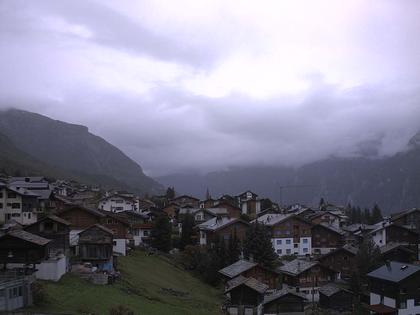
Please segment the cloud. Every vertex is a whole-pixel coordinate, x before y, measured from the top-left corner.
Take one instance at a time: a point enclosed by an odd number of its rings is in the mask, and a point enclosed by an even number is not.
[[[61,120],[87,125],[91,131],[110,141],[140,163],[148,174],[158,175],[185,170],[209,171],[239,165],[299,165],[331,156],[357,156],[363,152],[374,152],[379,156],[390,155],[404,149],[410,137],[420,129],[420,56],[420,45],[417,39],[420,23],[417,18],[420,7],[419,2],[380,1],[367,3],[363,1],[321,1],[314,3],[303,1],[264,1],[260,4],[246,1],[126,1],[5,1],[0,3],[0,107],[13,106],[35,111]]]

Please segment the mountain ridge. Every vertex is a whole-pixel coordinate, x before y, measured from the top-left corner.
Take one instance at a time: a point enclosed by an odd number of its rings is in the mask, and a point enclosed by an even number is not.
[[[31,157],[31,161],[37,166],[40,162],[43,166],[40,171],[44,170],[45,166],[52,169],[52,174],[71,176],[91,182],[89,183],[124,189],[131,189],[140,193],[160,193],[164,188],[158,183],[144,174],[141,166],[127,156],[119,149],[102,138],[91,133],[86,126],[71,124],[26,111],[14,109],[0,111],[0,132],[10,143],[19,153],[15,153],[19,156],[18,161],[23,159],[22,153]],[[26,171],[29,163],[23,163],[22,171]]]

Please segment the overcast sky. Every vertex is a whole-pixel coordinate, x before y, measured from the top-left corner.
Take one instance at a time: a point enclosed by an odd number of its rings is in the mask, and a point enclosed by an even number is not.
[[[299,165],[331,156],[355,156],[374,146],[379,155],[389,155],[404,149],[409,138],[420,129],[420,0],[281,1],[173,0],[164,1],[100,0],[36,1],[0,0],[0,107],[12,106],[38,112],[59,120],[87,125],[90,130],[116,145],[141,165],[147,173],[154,176],[188,170],[216,170],[230,166],[261,165]]]

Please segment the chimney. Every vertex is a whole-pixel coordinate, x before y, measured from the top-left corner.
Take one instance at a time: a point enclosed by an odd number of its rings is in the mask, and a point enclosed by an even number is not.
[[[392,270],[391,264],[389,260],[387,260],[386,263],[387,270],[390,271]]]
[[[300,260],[298,260],[297,265],[297,271],[300,272],[301,268],[301,264]]]

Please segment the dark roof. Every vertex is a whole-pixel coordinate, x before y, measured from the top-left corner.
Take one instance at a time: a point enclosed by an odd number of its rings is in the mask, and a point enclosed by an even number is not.
[[[373,278],[384,280],[397,283],[415,274],[420,271],[420,266],[392,261],[386,264],[379,268],[367,274],[368,277]]]
[[[381,304],[376,304],[374,305],[367,305],[367,308],[377,314],[396,314],[394,313],[398,310],[397,309]]]
[[[390,242],[385,245],[380,247],[379,249],[380,249],[381,254],[385,254],[392,251],[393,250],[399,248],[404,251],[411,253],[415,253],[414,251],[407,247],[410,244],[406,243],[401,243],[395,242],[397,243]]]
[[[30,233],[23,230],[17,229],[8,232],[6,235],[9,235],[31,243],[33,243],[40,246],[44,246],[50,242],[51,240],[42,237],[35,234]]]
[[[114,234],[115,233],[111,230],[107,228],[102,225],[98,224],[95,224],[87,228],[79,233],[80,234],[86,231],[95,227],[100,229],[110,234]]]
[[[47,219],[49,219],[60,223],[65,225],[70,226],[71,224],[70,222],[59,217],[55,215],[49,215],[40,219],[36,222],[29,225],[30,226],[37,224],[40,222],[45,221]]]
[[[347,292],[348,293],[353,294],[352,292],[341,287],[333,283],[329,283],[319,288],[319,292],[328,297],[332,296],[341,291]]]
[[[230,278],[233,278],[250,269],[258,265],[257,263],[256,263],[241,259],[234,263],[218,271],[220,273]]]
[[[321,223],[314,226],[319,226],[324,228],[334,233],[341,235],[341,236],[347,234],[344,231],[331,225],[329,225],[325,223]]]
[[[24,188],[20,187],[11,186],[7,186],[7,189],[16,193],[22,196],[33,197],[39,197],[39,195],[38,194]]]
[[[192,199],[198,201],[199,201],[199,199],[191,196],[186,195],[182,195],[177,197],[176,197],[171,200],[171,201],[178,200],[183,198],[187,198]]]
[[[67,208],[58,213],[60,215],[66,212],[76,209],[80,209],[80,210],[88,212],[94,215],[94,216],[101,217],[105,217],[105,215],[103,213],[98,210],[78,205],[74,205]]]
[[[266,304],[290,294],[298,297],[304,300],[306,299],[304,295],[295,291],[296,290],[288,289],[284,289],[277,291],[270,295],[265,295],[264,299],[263,304]]]
[[[307,270],[318,264],[318,262],[314,261],[310,261],[298,259],[289,262],[282,266],[277,268],[278,272],[284,273],[295,276],[298,275]]]
[[[395,214],[391,215],[391,219],[394,220],[398,219],[404,216],[414,212],[420,211],[420,209],[416,208],[411,208],[413,209],[409,209]]]
[[[336,249],[330,252],[325,254],[318,258],[320,260],[321,260],[329,256],[337,253],[340,251],[345,251],[355,256],[356,256],[358,252],[358,248],[355,247],[347,244],[342,247]]]
[[[256,291],[261,294],[265,293],[269,287],[265,284],[253,278],[247,278],[242,276],[238,276],[227,283],[229,287],[225,290],[225,294],[236,288],[242,285],[244,285]]]

